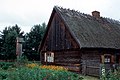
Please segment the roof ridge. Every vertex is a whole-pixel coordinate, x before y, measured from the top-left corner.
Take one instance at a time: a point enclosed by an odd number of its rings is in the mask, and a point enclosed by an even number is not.
[[[93,18],[93,16],[89,14],[83,13],[77,10],[68,8],[58,7],[60,6],[55,6],[54,8],[60,11],[63,11],[64,13],[68,13],[72,16],[77,16],[75,15],[80,16],[87,18],[87,17],[92,18]]]
[[[54,6],[54,8],[60,11],[64,11],[64,13],[67,13],[72,16],[81,16],[85,18],[91,19],[96,21],[100,21],[99,20],[94,18],[93,16],[89,14],[83,13],[78,10],[68,8],[64,8],[60,6]],[[103,19],[101,18],[106,19],[107,23],[111,23],[120,24],[120,21],[118,20],[113,19],[108,17],[101,17],[99,18]],[[96,11],[96,10],[95,9],[95,11]]]
[[[82,14],[83,13],[77,10],[68,8],[64,8],[60,6],[55,6],[55,8],[57,8],[70,11],[80,13]],[[84,12],[84,14],[85,14],[85,13]]]

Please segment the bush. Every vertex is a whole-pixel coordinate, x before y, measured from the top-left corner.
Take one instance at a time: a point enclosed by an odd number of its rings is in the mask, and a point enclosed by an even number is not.
[[[0,71],[0,80],[3,80],[7,78],[8,77],[8,73],[6,72]]]
[[[0,62],[0,67],[5,70],[6,70],[10,67],[15,67],[14,63],[12,62]]]

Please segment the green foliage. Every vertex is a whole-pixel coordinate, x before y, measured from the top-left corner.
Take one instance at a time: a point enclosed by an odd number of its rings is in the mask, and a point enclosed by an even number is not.
[[[0,62],[0,67],[5,70],[6,70],[11,67],[15,67],[14,63],[12,62]]]
[[[14,26],[7,27],[2,31],[0,31],[0,60],[15,60],[16,58],[16,37],[23,37],[25,42],[23,45],[23,53],[24,51],[23,55],[25,54],[29,60],[40,60],[40,54],[38,54],[38,48],[40,43],[42,39],[46,28],[46,24],[44,22],[42,25],[38,24],[40,25],[35,25],[32,27],[30,32],[25,34],[24,36],[23,34],[24,32],[23,31],[21,32],[20,26],[19,28],[17,24]]]
[[[4,80],[8,77],[8,73],[6,72],[0,71],[0,80]]]
[[[110,74],[106,76],[107,79],[105,80],[120,80],[120,69],[118,70],[114,70],[114,72],[110,71],[109,73]]]
[[[16,59],[16,37],[24,35],[22,34],[24,33],[19,31],[21,31],[20,27],[19,27],[16,25],[11,27],[7,27],[1,32],[0,37],[0,42],[1,40],[0,44],[1,42],[0,46],[1,44],[0,49],[1,52],[0,53],[0,59],[5,60],[12,60]]]
[[[22,55],[21,57],[17,59],[16,66],[24,65],[28,63],[28,60],[26,56]]]
[[[40,54],[38,52],[38,48],[40,44],[40,42],[41,42],[46,28],[46,24],[44,22],[42,25],[38,24],[40,25],[35,25],[31,28],[30,32],[25,35],[25,42],[23,46],[24,50],[25,50],[24,53],[28,58],[30,60],[40,60]]]
[[[37,67],[32,69],[25,67],[21,67],[17,68],[11,71],[0,71],[0,78],[1,80],[5,79],[8,80],[82,80],[83,79],[79,74],[71,73],[73,72],[61,71],[56,71],[44,69],[37,68]]]
[[[104,74],[106,75],[102,75],[100,79],[103,80],[120,80],[120,68],[117,69],[119,70],[113,69],[115,70],[109,70],[109,71]]]

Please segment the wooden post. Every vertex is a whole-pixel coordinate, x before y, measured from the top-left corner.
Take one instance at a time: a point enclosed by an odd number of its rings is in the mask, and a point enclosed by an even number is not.
[[[22,54],[22,48],[23,38],[17,37],[16,40],[17,38],[16,46],[16,50],[17,60],[19,60],[21,58]]]

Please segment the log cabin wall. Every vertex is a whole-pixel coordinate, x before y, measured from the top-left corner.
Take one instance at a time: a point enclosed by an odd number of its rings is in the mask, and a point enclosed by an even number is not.
[[[42,56],[41,59],[41,63],[47,65],[45,64],[49,65],[52,65],[63,66],[67,68],[71,71],[80,72],[78,73],[82,72],[79,70],[81,70],[81,66],[80,61],[81,63],[80,59],[81,61],[81,55],[79,50],[75,50],[71,51],[72,50],[67,50],[65,51],[55,51],[54,54],[55,54],[54,57],[54,62],[46,62],[45,59],[45,53],[50,53],[48,52],[50,51],[44,52],[40,55]]]
[[[79,46],[71,35],[67,28],[66,27],[64,23],[59,17],[57,14],[54,14],[54,16],[50,26],[50,28],[47,34],[44,46],[43,45],[42,51],[55,51],[58,50],[56,51],[61,50],[74,49],[79,48]]]
[[[56,52],[55,55],[55,65],[57,65],[66,67],[71,71],[80,72],[81,67],[80,62],[81,59],[80,58],[81,56],[80,51],[64,51],[60,52]]]
[[[41,52],[41,63],[44,64],[52,64],[57,65],[64,66],[68,68],[73,71],[75,70],[76,71],[80,71],[80,57],[79,46],[76,42],[75,40],[70,33],[68,29],[65,25],[63,21],[63,20],[60,19],[58,15],[58,14],[55,13],[51,22],[51,24],[47,34],[45,42]],[[54,62],[52,63],[49,62],[45,62],[45,54],[50,52],[53,52],[54,54]]]
[[[82,74],[86,75],[99,76],[100,62],[101,59],[99,51],[95,50],[85,50],[83,51],[82,52],[81,60],[82,68]]]

